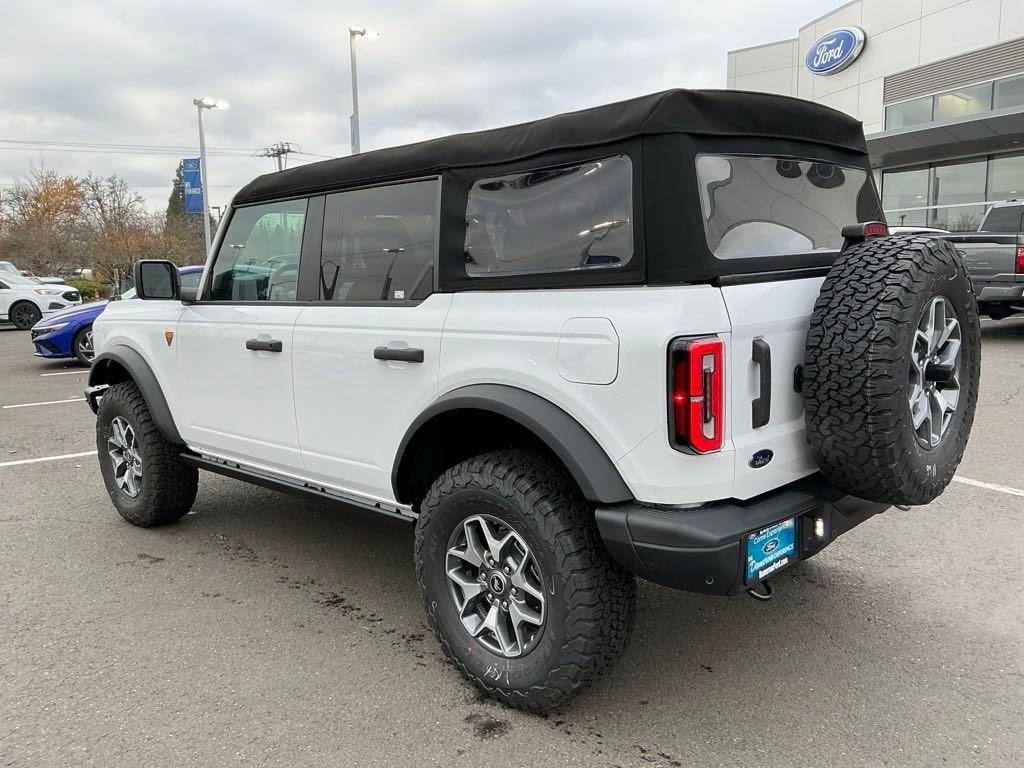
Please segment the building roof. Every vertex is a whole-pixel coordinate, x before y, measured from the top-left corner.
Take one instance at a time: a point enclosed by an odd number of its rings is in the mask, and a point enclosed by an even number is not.
[[[866,154],[861,122],[843,113],[808,101],[771,94],[730,90],[694,90],[674,89],[637,98],[496,129],[461,134],[309,164],[259,177],[238,191],[233,203],[239,205],[292,195],[315,194],[351,186],[440,173],[453,168],[493,165],[522,160],[555,150],[604,145],[648,135],[679,133],[718,136],[755,136],[808,141]]]

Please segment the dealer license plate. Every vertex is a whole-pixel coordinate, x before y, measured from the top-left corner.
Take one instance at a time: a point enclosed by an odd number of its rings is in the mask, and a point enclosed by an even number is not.
[[[759,581],[784,568],[797,559],[796,534],[796,518],[790,518],[751,534],[747,537],[746,558],[746,583],[750,584]]]

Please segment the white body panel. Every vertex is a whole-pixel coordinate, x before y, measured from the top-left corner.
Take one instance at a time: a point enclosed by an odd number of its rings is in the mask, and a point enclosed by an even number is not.
[[[10,308],[15,304],[22,301],[29,301],[37,307],[43,316],[78,305],[82,303],[80,298],[76,301],[68,301],[62,297],[62,293],[70,291],[78,291],[74,287],[61,284],[45,284],[33,283],[29,285],[3,281],[3,275],[0,273],[0,320],[8,321]],[[51,308],[51,304],[59,305]],[[47,292],[41,294],[40,290]]]
[[[442,329],[452,301],[452,294],[434,294],[418,305],[390,306],[355,306],[325,305],[303,308],[295,328],[293,360],[296,417],[303,462],[311,478],[374,498],[394,501],[391,472],[402,437],[417,416],[436,399]],[[425,362],[382,361],[373,358],[375,347],[423,349]]]
[[[295,419],[295,400],[292,384],[292,363],[294,326],[302,306],[278,306],[197,304],[185,308],[180,317],[173,346],[177,349],[179,378],[182,383],[180,406],[173,414],[181,437],[193,448],[285,470],[295,471],[302,469]],[[253,351],[245,348],[248,339],[274,340],[282,342],[282,352]]]

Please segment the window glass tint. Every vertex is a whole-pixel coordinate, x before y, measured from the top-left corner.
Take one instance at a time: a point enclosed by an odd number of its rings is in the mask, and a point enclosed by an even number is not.
[[[299,258],[306,215],[307,201],[303,199],[239,208],[234,211],[214,263],[206,299],[219,301],[295,301]]]
[[[465,250],[466,272],[471,277],[535,274],[620,267],[629,262],[633,253],[632,206],[632,164],[627,156],[615,156],[568,167],[538,169],[478,180],[472,185],[467,204]]]
[[[1013,77],[995,82],[995,101],[994,108],[999,109],[1024,105],[1024,75]]]
[[[883,171],[882,176],[882,203],[888,223],[895,226],[927,225],[927,211],[923,209],[928,203],[929,168],[920,168],[900,171]],[[908,208],[920,208],[923,210],[899,210]]]
[[[961,88],[935,96],[934,121],[955,118],[990,110],[992,105],[992,82]]]
[[[202,271],[197,271],[183,274],[179,273],[180,287],[189,289],[198,288],[202,275]]]
[[[438,182],[430,180],[351,191],[328,196],[326,202],[322,261],[319,276],[319,297],[327,301],[396,301],[422,299],[432,291]]]
[[[708,248],[720,259],[743,258],[839,249],[843,241],[841,230],[843,226],[865,220],[876,204],[873,187],[866,171],[832,164],[773,157],[700,155],[696,162]]]
[[[938,207],[929,211],[929,225],[957,232],[976,230],[985,211],[984,205],[956,206],[957,204],[974,203],[985,200],[986,175],[986,161],[938,165],[933,166],[932,191],[931,204],[935,206],[953,206],[957,207]]]
[[[1024,214],[1024,205],[1012,205],[1008,206],[993,207],[988,215],[984,220],[984,230],[992,232],[1009,232],[1014,233],[1024,231],[1024,222],[1022,222],[1022,214]]]
[[[933,99],[931,95],[886,107],[885,112],[885,129],[898,129],[932,121]]]
[[[989,160],[988,200],[995,201],[1024,198],[1024,154],[994,157]]]

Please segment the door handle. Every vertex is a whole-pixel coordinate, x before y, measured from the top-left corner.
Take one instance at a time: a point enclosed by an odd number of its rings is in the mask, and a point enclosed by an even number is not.
[[[771,395],[771,353],[769,344],[762,338],[753,339],[752,348],[752,359],[759,367],[759,396],[752,401],[752,427],[756,429],[767,425],[770,419]]]
[[[417,348],[394,348],[383,346],[379,346],[374,349],[373,354],[374,359],[388,361],[399,361],[417,363],[424,363],[424,350]]]
[[[282,342],[278,340],[268,340],[250,339],[245,342],[246,349],[256,351],[277,352],[281,352],[283,348]]]

